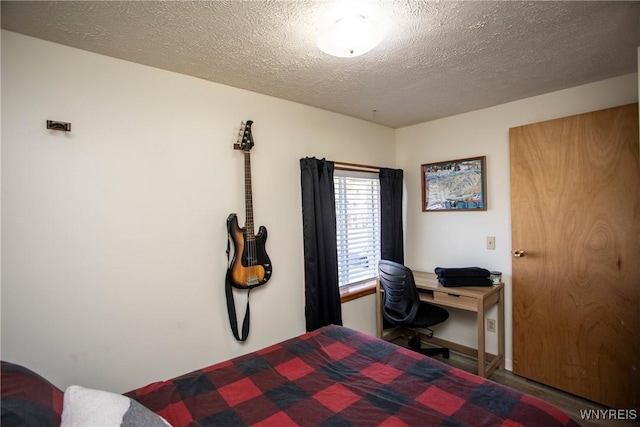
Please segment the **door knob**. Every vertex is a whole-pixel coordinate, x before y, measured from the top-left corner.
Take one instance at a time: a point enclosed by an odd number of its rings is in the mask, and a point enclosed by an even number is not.
[[[518,258],[520,257],[524,257],[525,255],[525,250],[521,249],[520,249],[513,251],[513,256]]]

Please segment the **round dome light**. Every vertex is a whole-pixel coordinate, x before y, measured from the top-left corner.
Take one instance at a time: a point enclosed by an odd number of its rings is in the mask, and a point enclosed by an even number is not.
[[[363,54],[369,51],[379,44],[384,37],[384,31],[378,23],[359,14],[351,14],[341,18],[325,29],[320,36],[317,44],[320,50],[333,56],[340,57],[355,57]]]

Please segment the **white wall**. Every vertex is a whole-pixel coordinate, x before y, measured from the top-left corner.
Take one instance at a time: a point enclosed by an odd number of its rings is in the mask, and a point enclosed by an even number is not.
[[[449,267],[479,266],[503,272],[503,280],[506,284],[506,347],[507,369],[511,367],[511,241],[509,147],[509,128],[556,118],[637,102],[638,98],[638,79],[636,73],[600,82],[522,100],[469,113],[399,129],[396,133],[396,149],[397,167],[404,170],[408,196],[406,229],[412,231],[405,236],[405,264],[419,270],[432,271],[436,266]],[[484,212],[421,212],[421,164],[475,156],[486,156],[488,210]],[[452,310],[451,320],[435,328],[439,336],[477,349],[475,316],[470,313]],[[496,334],[487,333],[488,350],[495,352],[497,347]],[[496,236],[496,250],[486,250],[486,236]],[[488,315],[495,318],[497,311],[493,310]]]
[[[384,166],[394,166],[394,130],[286,101],[2,31],[2,358],[32,367],[62,388],[73,383],[121,392],[245,353],[304,332],[304,309],[299,158],[309,156]],[[256,144],[252,154],[255,223],[268,227],[267,249],[275,269],[269,284],[251,294],[251,331],[248,343],[238,344],[229,329],[223,286],[226,267],[226,217],[235,211],[244,225],[243,156],[232,149],[241,120],[254,119],[253,134]],[[72,122],[72,133],[46,131],[46,119]],[[345,317],[356,327],[365,326],[346,304]],[[241,295],[237,300],[240,316],[245,312]]]
[[[342,304],[342,319],[344,325],[373,336],[377,336],[375,305],[375,295],[369,295]]]

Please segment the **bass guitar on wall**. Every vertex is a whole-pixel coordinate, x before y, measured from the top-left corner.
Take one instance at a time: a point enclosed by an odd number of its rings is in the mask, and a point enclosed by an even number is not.
[[[252,121],[248,120],[241,128],[238,142],[234,144],[234,149],[243,151],[244,157],[245,206],[246,219],[244,228],[239,227],[237,215],[233,213],[227,217],[227,227],[229,238],[233,243],[234,252],[226,276],[226,284],[227,302],[232,330],[237,340],[245,341],[248,334],[249,326],[249,303],[247,297],[247,308],[243,325],[243,333],[241,338],[237,332],[237,323],[231,287],[248,290],[266,284],[272,275],[272,265],[265,248],[267,236],[267,231],[264,226],[260,226],[257,235],[254,231],[250,151],[254,145],[251,129]],[[228,256],[230,249],[228,246],[227,252]]]

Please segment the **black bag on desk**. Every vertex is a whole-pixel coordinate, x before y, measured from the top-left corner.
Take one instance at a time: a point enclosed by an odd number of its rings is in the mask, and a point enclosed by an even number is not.
[[[445,287],[481,286],[492,286],[493,284],[490,278],[490,272],[489,270],[477,267],[455,268],[448,268],[436,267],[434,270],[440,284]]]

